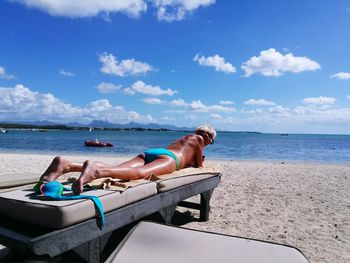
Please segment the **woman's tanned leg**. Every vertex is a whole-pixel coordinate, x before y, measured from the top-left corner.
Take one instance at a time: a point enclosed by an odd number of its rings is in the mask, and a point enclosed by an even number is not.
[[[53,181],[57,178],[63,174],[70,172],[82,172],[83,163],[77,163],[71,162],[67,160],[60,156],[56,156],[53,160],[45,172],[41,175],[40,180],[45,181]]]
[[[40,180],[43,181],[54,181],[60,176],[66,173],[73,172],[82,172],[83,170],[83,163],[72,162],[66,159],[61,156],[56,156],[53,160],[49,166],[43,174],[41,175]],[[108,169],[112,169],[116,167],[134,167],[144,165],[144,160],[138,157],[128,161],[121,164],[114,164],[110,165],[100,162],[95,162],[96,167],[102,167]],[[139,156],[143,157],[142,155]]]
[[[173,172],[176,168],[176,164],[175,160],[168,156],[161,156],[155,160],[149,163],[144,165],[140,165],[140,163],[144,162],[142,156],[137,156],[126,165],[125,163],[114,167],[109,166],[103,167],[99,165],[92,161],[86,161],[83,166],[83,170],[81,175],[77,181],[73,184],[72,188],[75,194],[80,194],[83,190],[83,185],[97,178],[110,177],[128,180],[133,180],[143,178],[151,174],[160,175]]]

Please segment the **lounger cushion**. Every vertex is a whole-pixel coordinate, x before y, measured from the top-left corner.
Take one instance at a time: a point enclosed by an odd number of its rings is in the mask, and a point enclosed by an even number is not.
[[[0,194],[0,213],[13,218],[44,227],[55,228],[60,228],[80,222],[94,217],[98,215],[96,208],[91,200],[50,201],[46,199],[40,198],[30,189],[22,189],[5,192]],[[104,212],[110,211],[157,194],[156,182],[148,182],[134,187],[130,188],[123,192],[103,190],[93,190],[83,193],[89,195],[94,195],[99,197],[103,205]]]
[[[174,263],[212,262],[249,263],[307,263],[306,258],[297,249],[287,246],[260,241],[224,235],[174,227],[148,222],[141,222],[128,234],[107,260],[106,263],[117,262],[129,263],[130,262],[155,263],[161,262]]]
[[[216,176],[220,176],[220,168],[213,166],[208,167],[200,168],[186,168],[175,172],[171,174],[163,175],[158,177],[159,180],[156,181],[158,185],[158,192],[165,192],[178,187],[195,182],[210,178]]]
[[[0,192],[8,191],[5,189],[8,188],[20,186],[24,185],[33,184],[38,181],[38,177],[37,173],[14,173],[10,174],[0,175]]]

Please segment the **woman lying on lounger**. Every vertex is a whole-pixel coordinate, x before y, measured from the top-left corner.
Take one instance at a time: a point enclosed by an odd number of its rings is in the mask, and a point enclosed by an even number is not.
[[[147,150],[130,160],[120,164],[113,164],[111,165],[99,162],[88,160],[83,163],[74,163],[59,156],[55,157],[50,165],[40,178],[41,181],[53,181],[61,175],[70,172],[82,172],[77,181],[73,184],[72,188],[75,194],[80,194],[83,190],[84,184],[88,183],[95,179],[105,177],[110,177],[128,180],[140,179],[152,174],[157,175],[167,174],[186,167],[202,167],[203,159],[203,148],[209,144],[213,144],[216,137],[216,131],[211,127],[207,125],[203,125],[196,128],[195,133],[184,136],[172,143],[166,148],[157,148]]]

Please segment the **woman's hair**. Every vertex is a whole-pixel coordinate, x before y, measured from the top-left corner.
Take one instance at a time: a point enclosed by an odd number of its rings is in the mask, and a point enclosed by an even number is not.
[[[201,132],[205,132],[207,133],[211,136],[214,141],[215,139],[217,134],[216,132],[211,126],[207,125],[201,125],[196,128],[195,133],[199,132],[203,131]]]

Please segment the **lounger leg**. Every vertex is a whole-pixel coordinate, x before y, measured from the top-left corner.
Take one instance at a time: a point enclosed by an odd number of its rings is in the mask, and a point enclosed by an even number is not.
[[[90,263],[95,262],[100,262],[101,247],[100,242],[100,238],[96,238],[72,250],[74,251],[81,257],[85,260]]]
[[[203,221],[207,221],[209,220],[210,204],[210,200],[213,192],[213,188],[212,190],[207,191],[200,194],[201,198],[200,199],[200,220]]]
[[[100,262],[100,255],[101,251],[100,246],[100,239],[98,238],[91,240],[88,244],[89,257],[88,262],[91,263],[96,262]]]
[[[171,224],[171,221],[176,208],[176,205],[173,205],[169,206],[160,210],[159,212],[163,219],[166,224]]]
[[[78,247],[73,249],[73,251],[79,255],[82,258],[88,262],[100,262],[100,259],[103,252],[106,246],[112,235],[112,232],[111,232],[84,244]]]

